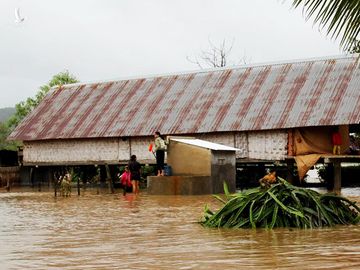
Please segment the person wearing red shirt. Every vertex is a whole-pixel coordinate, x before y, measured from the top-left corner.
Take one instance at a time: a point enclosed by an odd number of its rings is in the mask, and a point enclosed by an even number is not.
[[[120,178],[123,190],[123,195],[126,195],[126,192],[127,188],[132,186],[131,179],[131,173],[128,166],[125,166],[125,171],[120,176]]]
[[[338,128],[332,133],[333,152],[333,154],[336,155],[340,155],[341,150],[342,138]]]

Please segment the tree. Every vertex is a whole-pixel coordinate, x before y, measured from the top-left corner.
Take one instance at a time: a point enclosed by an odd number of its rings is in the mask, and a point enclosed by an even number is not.
[[[45,85],[41,86],[34,98],[30,97],[23,101],[15,105],[16,112],[4,123],[0,123],[0,149],[16,150],[20,143],[18,142],[9,142],[5,140],[9,135],[22,120],[37,106],[49,91],[51,87],[74,83],[79,82],[76,78],[67,71],[63,71],[53,76],[51,80]]]
[[[10,142],[5,140],[10,135],[11,131],[7,125],[5,124],[7,123],[1,123],[0,121],[0,150],[11,150],[16,151],[17,149],[18,143],[13,141]]]
[[[326,28],[327,35],[329,35],[333,38],[337,38],[341,36],[340,44],[345,51],[350,51],[356,42],[360,31],[360,0],[293,0],[292,5],[297,8],[302,6],[307,19],[314,16],[314,23],[319,23],[321,28]]]
[[[187,60],[192,63],[198,65],[198,67],[202,69],[206,67],[215,68],[224,67],[228,65],[229,63],[230,55],[233,47],[234,41],[232,41],[231,45],[227,46],[226,42],[225,38],[218,46],[214,45],[211,41],[211,40],[208,41],[210,46],[209,50],[202,50],[199,55],[193,59],[187,56]],[[246,64],[246,58],[244,57],[236,64]]]
[[[340,44],[344,50],[352,54],[355,53],[360,53],[360,42],[359,38],[360,28],[360,0],[293,0],[293,6],[296,8],[302,6],[307,19],[314,16],[314,23],[319,23],[322,28],[326,28],[327,35],[331,35],[332,38],[338,38],[341,36]],[[359,132],[355,135],[360,137]]]
[[[53,76],[51,80],[45,85],[41,86],[35,97],[31,98],[31,97],[27,98],[26,101],[22,101],[15,105],[16,111],[14,115],[7,121],[7,124],[10,129],[14,129],[25,117],[28,114],[37,106],[49,91],[52,87],[57,86],[69,84],[78,82],[75,76],[71,75],[68,71],[64,71],[57,74]]]
[[[355,40],[352,47],[349,51],[349,53],[353,54],[356,53],[360,53],[360,40]]]

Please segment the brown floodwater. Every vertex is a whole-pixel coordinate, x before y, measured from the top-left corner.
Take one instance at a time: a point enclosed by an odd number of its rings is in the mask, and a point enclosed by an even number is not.
[[[214,208],[217,204],[211,196],[150,196],[144,192],[137,196],[129,194],[124,197],[121,193],[110,194],[103,190],[98,196],[94,190],[88,190],[79,197],[73,194],[70,198],[55,198],[52,192],[40,192],[20,189],[7,193],[0,191],[0,269],[360,269],[360,226],[340,226],[332,228],[307,230],[287,229],[264,230],[260,229],[210,229],[200,226],[197,222],[202,216],[203,208],[206,203]],[[343,195],[360,202],[360,188],[343,189]]]

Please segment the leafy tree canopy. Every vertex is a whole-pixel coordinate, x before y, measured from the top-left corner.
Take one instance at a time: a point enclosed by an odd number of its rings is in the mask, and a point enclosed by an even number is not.
[[[37,106],[49,91],[52,87],[57,86],[69,84],[78,82],[75,76],[71,75],[68,71],[64,71],[57,74],[53,76],[51,80],[45,85],[41,86],[35,97],[30,97],[23,101],[15,105],[16,112],[4,123],[0,123],[0,149],[16,150],[20,143],[18,142],[12,142],[6,141],[6,139],[19,123]]]
[[[67,71],[63,71],[53,76],[51,80],[45,85],[41,86],[34,98],[30,97],[23,101],[15,105],[16,111],[14,115],[8,120],[7,124],[10,129],[14,129],[25,117],[28,114],[37,106],[49,91],[52,87],[57,86],[69,84],[79,82],[76,78]]]
[[[12,141],[6,141],[6,138],[10,135],[11,131],[6,124],[7,123],[0,123],[0,150],[17,150],[17,145],[18,147],[19,143]]]
[[[356,53],[360,53],[360,40],[355,40],[352,47],[349,51],[349,52],[353,54]]]

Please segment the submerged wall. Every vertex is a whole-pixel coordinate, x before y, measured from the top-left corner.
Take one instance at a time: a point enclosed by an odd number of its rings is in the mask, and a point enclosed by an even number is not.
[[[155,195],[197,195],[212,194],[212,184],[210,176],[201,176],[196,176],[148,176],[147,181],[148,194]]]
[[[4,186],[8,186],[9,187],[14,184],[16,184],[20,182],[20,167],[18,166],[14,166],[12,167],[0,167],[0,187]]]
[[[211,165],[212,190],[213,193],[223,193],[224,191],[223,185],[225,181],[230,192],[235,192],[236,188],[236,160],[234,157],[234,151],[213,151]]]

